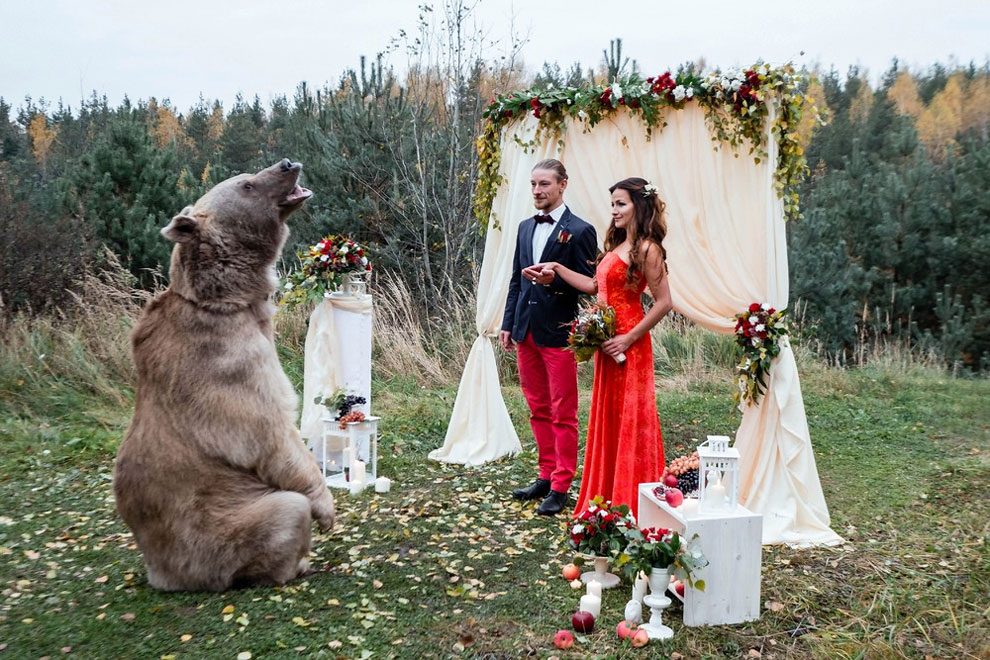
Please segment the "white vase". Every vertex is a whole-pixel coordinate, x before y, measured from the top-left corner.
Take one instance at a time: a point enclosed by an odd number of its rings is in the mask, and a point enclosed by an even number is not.
[[[594,570],[582,574],[580,579],[586,584],[591,581],[596,581],[600,583],[603,589],[608,589],[614,587],[619,584],[620,578],[616,575],[608,572],[609,564],[609,557],[595,556],[591,557],[594,566]]]
[[[669,585],[670,567],[653,567],[648,576],[649,585],[651,594],[659,595],[663,595],[666,591]]]

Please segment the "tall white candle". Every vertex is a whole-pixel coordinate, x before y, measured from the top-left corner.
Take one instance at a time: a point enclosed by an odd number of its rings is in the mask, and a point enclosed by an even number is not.
[[[601,598],[602,594],[602,586],[600,582],[596,580],[592,580],[587,583],[587,589],[586,591],[587,595],[591,595],[596,597]]]
[[[601,609],[601,598],[596,596],[585,594],[587,595],[581,596],[579,609],[590,613],[594,616],[596,620],[600,617]]]

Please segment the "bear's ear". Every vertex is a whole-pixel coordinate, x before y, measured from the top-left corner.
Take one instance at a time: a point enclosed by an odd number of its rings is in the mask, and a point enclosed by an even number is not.
[[[192,214],[193,210],[191,206],[187,206],[181,213],[173,218],[169,224],[161,230],[161,234],[168,239],[176,243],[181,243],[190,241],[198,232],[199,228],[199,224]]]

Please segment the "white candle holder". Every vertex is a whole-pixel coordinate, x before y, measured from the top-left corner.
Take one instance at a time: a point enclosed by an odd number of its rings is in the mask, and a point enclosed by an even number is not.
[[[738,502],[739,463],[740,457],[738,450],[729,446],[729,438],[725,436],[708,436],[708,440],[698,446],[699,465],[698,512],[707,513],[718,511],[734,511]]]
[[[662,623],[663,610],[670,606],[673,601],[664,594],[669,584],[669,569],[662,569],[654,568],[649,576],[651,594],[643,598],[643,603],[650,608],[651,615],[648,623],[643,624],[639,627],[645,630],[650,639],[666,640],[672,638],[674,634],[672,629]]]
[[[618,585],[620,581],[619,576],[608,572],[609,557],[592,556],[594,570],[582,573],[580,577],[581,581],[587,584],[592,581],[600,582],[602,589],[609,589]]]

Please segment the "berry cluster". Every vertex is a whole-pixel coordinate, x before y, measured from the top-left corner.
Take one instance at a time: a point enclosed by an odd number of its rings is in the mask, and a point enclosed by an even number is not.
[[[345,395],[340,402],[337,408],[338,414],[337,419],[340,419],[344,416],[350,414],[353,407],[359,405],[366,403],[366,399],[362,396],[350,395]]]
[[[346,429],[347,422],[359,422],[365,419],[364,413],[357,411],[353,411],[345,414],[338,418],[341,430]]]

